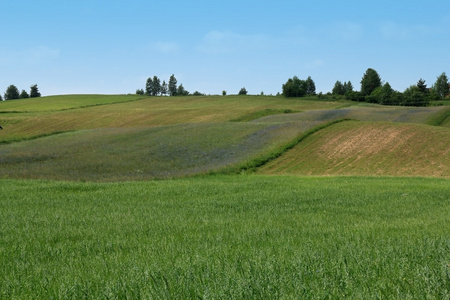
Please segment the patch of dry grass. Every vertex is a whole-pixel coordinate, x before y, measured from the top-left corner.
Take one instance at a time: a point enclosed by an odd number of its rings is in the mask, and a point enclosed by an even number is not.
[[[306,139],[300,144],[279,158],[262,167],[259,172],[263,174],[331,175],[366,175],[409,176],[423,176],[450,177],[450,130],[447,128],[413,124],[381,123],[367,123],[351,121],[337,124],[316,133]]]

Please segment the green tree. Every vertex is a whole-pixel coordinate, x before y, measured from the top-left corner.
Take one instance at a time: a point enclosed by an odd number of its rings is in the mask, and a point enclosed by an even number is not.
[[[335,84],[332,90],[332,94],[335,95],[344,95],[345,93],[344,85],[338,80]]]
[[[377,72],[373,69],[372,68],[368,68],[363,76],[362,80],[361,81],[361,93],[363,96],[367,96],[371,94],[376,88],[381,87],[381,79]]]
[[[388,82],[386,82],[381,89],[379,96],[379,103],[383,104],[384,105],[391,105],[392,103],[391,98],[392,94],[394,91]]]
[[[170,96],[175,96],[177,93],[177,81],[174,75],[172,74],[169,80],[168,87],[168,91]]]
[[[297,76],[292,77],[294,78],[289,78],[287,82],[286,83],[282,85],[282,91],[284,96],[287,97],[301,97],[305,96],[307,92],[307,88],[306,83],[304,80],[300,80]]]
[[[405,90],[403,94],[403,102],[402,104],[406,106],[427,106],[429,103],[429,99],[426,95],[425,96],[417,85],[412,85]]]
[[[243,88],[241,88],[238,94],[239,95],[247,95],[248,93],[248,92],[245,88],[244,86]]]
[[[160,79],[156,76],[154,76],[153,79],[152,94],[153,96],[157,96],[160,95],[161,89],[161,83]]]
[[[347,81],[349,82],[344,82],[343,86],[344,90],[344,94],[350,91],[353,91],[353,86],[351,82],[352,81]]]
[[[380,97],[382,89],[382,87],[377,87],[370,95],[366,95],[365,97],[365,101],[369,103],[380,103]]]
[[[419,89],[422,93],[427,94],[428,92],[426,81],[421,78],[417,83],[418,84],[416,84]]]
[[[22,90],[19,96],[20,99],[23,99],[30,98],[30,95],[24,90]]]
[[[449,86],[448,77],[447,77],[445,72],[444,72],[439,76],[438,76],[436,81],[434,85],[433,84],[433,88],[435,91],[439,96],[442,100],[448,93],[449,95]]]
[[[41,97],[41,93],[39,92],[37,84],[35,84],[30,87],[30,97],[33,98],[37,97]]]
[[[177,90],[176,94],[180,96],[188,96],[189,94],[190,93],[186,90],[185,89],[182,84],[180,84],[177,89]]]
[[[146,95],[151,96],[153,91],[153,81],[151,77],[149,77],[146,82],[145,93]]]
[[[1,95],[0,96],[0,101],[3,101],[3,99]]]
[[[441,99],[440,96],[437,91],[433,88],[432,87],[429,91],[428,96],[429,100],[432,101],[437,101]]]
[[[137,95],[144,95],[144,90],[142,89],[137,89],[136,92]]]
[[[10,85],[7,89],[4,95],[5,100],[10,100],[19,99],[20,96],[18,88],[14,85]]]
[[[223,97],[224,96],[228,95],[227,94],[227,93],[224,89],[222,92]]]
[[[309,75],[305,82],[306,88],[306,94],[309,95],[315,95],[316,93],[316,89],[315,84],[311,77]]]
[[[394,105],[401,105],[404,101],[404,97],[403,93],[394,90],[391,95],[391,104]]]
[[[168,86],[166,82],[164,81],[166,80],[164,80],[161,86],[161,95],[167,95],[168,91]]]

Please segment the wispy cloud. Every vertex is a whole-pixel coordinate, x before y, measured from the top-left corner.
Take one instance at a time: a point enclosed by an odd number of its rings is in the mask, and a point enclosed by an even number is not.
[[[314,69],[319,68],[325,65],[325,62],[321,59],[315,59],[317,60],[310,61],[306,63],[306,67],[309,69]]]
[[[0,49],[0,64],[38,64],[47,63],[55,60],[60,57],[60,50],[43,46],[39,46],[31,48],[16,51],[11,49]]]
[[[448,27],[448,23],[447,25],[443,22],[431,25],[419,24],[413,24],[415,25],[398,23],[391,21],[383,21],[379,26],[379,31],[384,39],[391,40],[412,40],[418,38],[422,40],[430,36],[437,36],[441,34],[449,32]]]
[[[254,35],[243,35],[239,34],[229,31],[211,31],[203,37],[197,50],[204,53],[213,54],[232,53],[249,50],[256,50],[261,49],[266,47],[270,44],[270,40],[268,36],[260,34]]]
[[[339,22],[335,24],[334,25],[332,31],[335,34],[340,37],[347,41],[356,41],[362,38],[363,36],[364,31],[362,26],[356,23],[350,22]]]
[[[381,34],[383,38],[388,39],[401,39],[403,40],[408,39],[412,37],[412,33],[411,28],[406,27],[391,21],[386,21],[381,24],[379,29]]]
[[[178,53],[180,50],[180,48],[178,44],[174,42],[163,42],[159,41],[150,45],[151,50],[155,51],[159,53],[165,54],[169,54]]]

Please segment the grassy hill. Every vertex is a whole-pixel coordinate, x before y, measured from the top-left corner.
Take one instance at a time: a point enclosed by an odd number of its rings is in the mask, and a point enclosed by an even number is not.
[[[0,143],[8,142],[60,132],[78,130],[105,128],[151,127],[177,124],[221,122],[227,121],[248,116],[267,109],[300,111],[315,109],[334,108],[340,106],[343,102],[302,100],[279,97],[240,96],[160,97],[141,98],[134,96],[123,96],[83,95],[77,96],[64,96],[36,98],[27,100],[7,101],[0,102],[0,124],[5,130],[0,133]]]
[[[346,152],[348,160],[355,160],[361,164],[352,163],[342,170],[342,161],[331,160],[320,163],[320,159],[304,153],[315,153],[318,146],[302,142],[303,152],[300,156],[314,161],[306,165],[291,152],[286,156],[270,163],[261,172],[272,174],[287,172],[284,161],[291,165],[290,170],[296,170],[293,174],[333,174],[441,176],[448,176],[448,154],[442,149],[448,146],[448,107],[389,107],[344,101],[325,101],[314,99],[289,99],[281,97],[257,96],[140,97],[135,95],[69,95],[0,102],[0,123],[4,129],[0,133],[0,178],[26,178],[111,181],[176,177],[229,170],[238,170],[250,162],[266,157],[272,157],[308,131],[327,122],[343,118],[374,122],[388,122],[405,123],[404,131],[397,135],[397,143],[409,138],[407,132],[417,130],[416,140],[412,140],[404,147],[410,147],[408,159],[402,160],[388,170],[389,162],[377,162],[383,155],[373,157],[371,152]],[[362,126],[358,123],[348,123],[338,132],[358,132],[358,136],[364,136],[364,130],[376,130]],[[405,148],[395,147],[389,157],[404,157]],[[365,149],[377,148],[379,140],[366,141]],[[331,133],[317,143],[324,143],[335,133]],[[441,127],[426,126],[419,127],[413,124],[433,124]],[[417,155],[416,151],[427,153],[426,157]],[[427,136],[435,138],[424,143]],[[422,146],[410,148],[414,143]],[[404,163],[411,167],[399,167]],[[410,165],[420,163],[421,167]]]
[[[253,96],[159,97],[72,95],[0,102],[0,184],[0,299],[91,299],[106,298],[191,299],[294,299],[369,299],[373,298],[420,299],[449,299],[450,250],[449,246],[450,170],[450,146],[449,107],[386,107],[352,102]]]

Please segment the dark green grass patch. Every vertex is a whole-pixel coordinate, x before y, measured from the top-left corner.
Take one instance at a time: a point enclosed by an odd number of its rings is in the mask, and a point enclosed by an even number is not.
[[[444,127],[449,123],[448,121],[450,118],[450,108],[446,108],[441,110],[428,119],[427,124],[435,126],[444,126]]]
[[[258,111],[252,112],[246,115],[230,120],[232,122],[246,122],[261,118],[267,116],[271,115],[284,114],[294,113],[294,111],[290,109],[265,109]]]
[[[450,287],[450,183],[444,179],[405,178],[299,177],[213,176],[178,180],[125,183],[71,183],[35,181],[0,180],[0,298],[9,299],[73,299],[126,298],[183,299],[190,298],[225,299],[372,299],[448,299]]]
[[[282,122],[305,121],[332,121],[337,119],[348,118],[362,121],[381,122],[417,123],[423,123],[427,124],[437,117],[435,116],[445,114],[449,110],[445,107],[422,107],[418,108],[404,107],[393,107],[373,106],[374,105],[366,107],[362,106],[358,106],[335,109],[312,110],[284,115],[274,115],[263,117],[257,120],[259,122]]]

